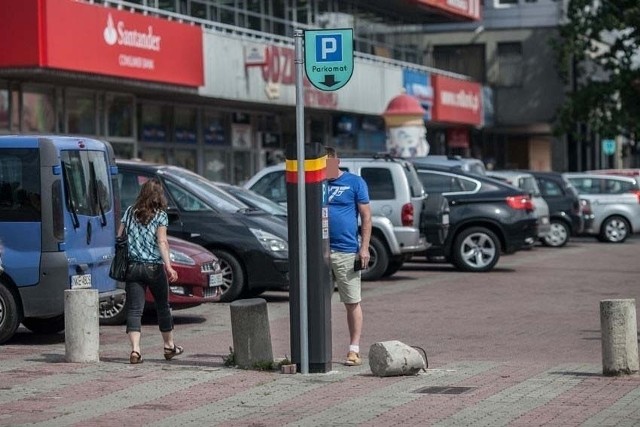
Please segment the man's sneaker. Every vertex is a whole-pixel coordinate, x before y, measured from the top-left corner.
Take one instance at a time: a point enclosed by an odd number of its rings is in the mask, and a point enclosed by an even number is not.
[[[350,366],[358,366],[362,364],[362,361],[358,353],[357,353],[353,351],[349,351],[347,357],[345,364],[345,365]]]

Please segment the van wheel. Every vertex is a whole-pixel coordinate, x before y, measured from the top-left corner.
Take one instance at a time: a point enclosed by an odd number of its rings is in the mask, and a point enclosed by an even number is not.
[[[242,293],[245,286],[245,275],[242,266],[235,256],[228,252],[223,250],[211,250],[219,260],[223,276],[222,293],[220,300],[222,302],[231,302],[238,298]]]
[[[383,242],[376,236],[372,235],[370,239],[369,251],[371,257],[367,269],[363,270],[361,276],[362,280],[369,281],[379,280],[383,276],[389,265],[389,255]]]
[[[0,344],[4,343],[12,337],[21,322],[21,313],[15,296],[7,287],[0,283]]]
[[[112,301],[101,303],[99,309],[99,323],[102,325],[121,325],[127,322],[126,321],[128,307],[126,297],[118,302]]]
[[[603,242],[612,243],[622,243],[626,240],[630,233],[630,226],[625,218],[616,215],[608,218],[603,222],[598,239]]]
[[[31,331],[38,334],[51,334],[60,332],[65,329],[65,324],[64,315],[60,315],[50,318],[25,318],[22,322],[25,327]]]
[[[462,231],[456,238],[452,250],[452,259],[455,266],[462,271],[475,272],[485,272],[491,270],[499,260],[501,250],[499,241],[496,235],[488,229],[483,227],[472,227]]]

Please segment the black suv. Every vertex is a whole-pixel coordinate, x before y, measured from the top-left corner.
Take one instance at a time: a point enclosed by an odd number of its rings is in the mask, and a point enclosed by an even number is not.
[[[569,181],[559,172],[551,172],[527,171],[535,177],[542,196],[549,206],[551,228],[551,232],[544,238],[543,243],[548,246],[555,247],[562,247],[569,241],[570,236],[582,233],[584,229],[584,221],[581,209],[581,202],[577,191]]]
[[[415,166],[427,194],[442,194],[448,199],[450,208],[450,228],[446,239],[442,245],[434,245],[425,252],[428,258],[443,257],[462,271],[483,272],[491,270],[499,260],[501,253],[507,254],[512,253],[525,247],[537,238],[536,216],[530,195],[526,194],[521,190],[488,177],[466,173],[454,168],[420,165]]]
[[[210,181],[184,168],[134,161],[117,161],[121,206],[125,208],[133,203],[142,184],[153,177],[160,179],[164,187],[169,206],[168,211],[169,221],[168,234],[187,240],[205,247],[218,257],[223,272],[222,301],[228,302],[242,296],[255,296],[268,289],[289,289],[288,235],[286,222],[261,210],[253,209],[217,187]]]

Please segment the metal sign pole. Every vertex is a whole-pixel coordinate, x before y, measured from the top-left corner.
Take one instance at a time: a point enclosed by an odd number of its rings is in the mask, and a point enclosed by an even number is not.
[[[303,43],[304,31],[300,29],[294,29],[295,51],[296,89],[297,167],[297,184],[298,238],[299,254],[300,318],[300,338],[301,374],[309,374],[308,331],[307,281],[306,214],[305,171],[304,164],[305,160],[304,139],[304,108],[303,85],[304,72],[303,51]]]

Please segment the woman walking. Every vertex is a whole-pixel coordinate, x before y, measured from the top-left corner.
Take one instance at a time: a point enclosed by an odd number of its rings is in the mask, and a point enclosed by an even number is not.
[[[141,334],[141,320],[145,303],[145,288],[149,287],[155,302],[158,324],[164,344],[164,356],[167,361],[184,352],[183,348],[174,344],[173,329],[173,320],[168,300],[169,282],[175,282],[178,276],[176,271],[171,267],[167,235],[168,217],[166,211],[167,204],[161,183],[154,178],[144,183],[134,204],[126,210],[118,232],[119,237],[126,228],[129,252],[129,267],[127,271],[126,290],[128,304],[127,323],[126,329],[131,345],[130,364],[143,363],[140,346]]]

